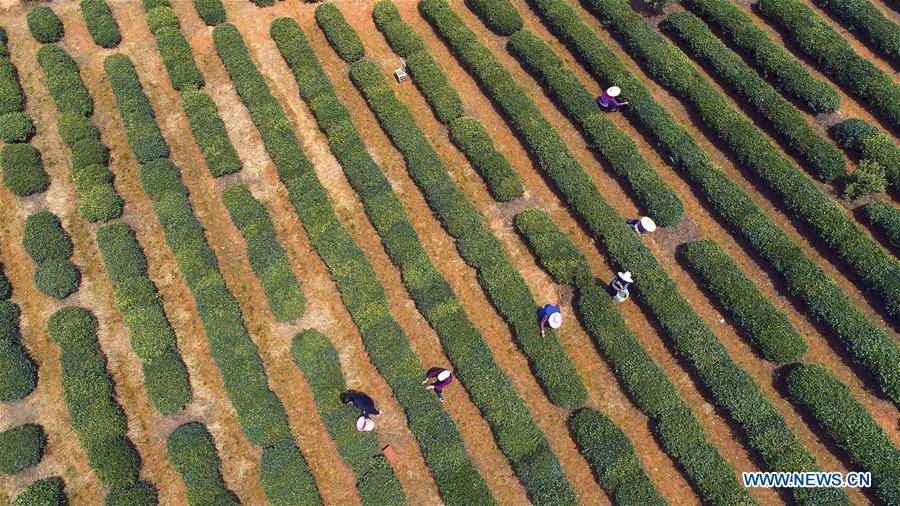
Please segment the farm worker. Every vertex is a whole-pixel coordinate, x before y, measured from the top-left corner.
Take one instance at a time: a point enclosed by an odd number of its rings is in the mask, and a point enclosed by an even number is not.
[[[628,271],[624,272],[618,272],[615,278],[610,283],[608,288],[611,295],[619,297],[622,297],[622,300],[627,299],[628,295],[628,286],[634,282],[632,274]],[[624,292],[624,295],[621,293]]]
[[[562,322],[562,318],[559,306],[548,303],[540,309],[539,313],[540,319],[540,328],[542,337],[546,336],[544,328],[548,322],[551,328],[556,329],[560,327]]]
[[[427,383],[430,379],[434,379],[434,383],[426,386],[427,389],[433,389],[441,403],[445,401],[442,394],[442,390],[452,382],[453,377],[451,371],[438,367],[433,367],[428,370],[422,384]]]
[[[357,431],[371,431],[374,427],[374,422],[369,417],[371,414],[377,416],[381,414],[381,410],[376,409],[375,404],[373,399],[363,393],[350,391],[342,394],[341,401],[345,404],[351,404],[361,411],[361,415],[357,421]]]
[[[616,98],[621,95],[621,89],[616,86],[611,86],[603,92],[601,96],[597,98],[597,104],[603,111],[612,112],[616,110],[620,107],[628,104],[628,101],[620,101]]]
[[[647,233],[651,233],[655,231],[657,227],[654,221],[650,218],[645,216],[638,219],[632,219],[626,220],[626,223],[634,229],[638,234],[643,235]]]

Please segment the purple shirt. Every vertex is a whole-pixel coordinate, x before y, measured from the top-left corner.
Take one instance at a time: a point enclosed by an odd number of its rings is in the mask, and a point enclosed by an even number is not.
[[[598,104],[602,107],[606,108],[611,106],[614,107],[619,107],[623,104],[614,97],[609,96],[605,90],[602,95],[597,99]]]
[[[439,390],[444,388],[451,383],[453,378],[452,374],[442,381],[438,381],[432,385],[434,388]],[[427,379],[435,378],[436,379],[439,374],[444,371],[447,371],[447,369],[435,367],[428,370],[426,376]]]

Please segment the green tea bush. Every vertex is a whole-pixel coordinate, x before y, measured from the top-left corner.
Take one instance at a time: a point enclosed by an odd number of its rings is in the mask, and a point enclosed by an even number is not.
[[[843,148],[858,153],[863,160],[872,160],[881,164],[885,169],[886,182],[896,190],[900,190],[900,148],[891,137],[876,127],[861,120],[853,118],[837,124],[832,131],[832,135]]]
[[[47,436],[40,425],[26,424],[11,428],[0,433],[0,473],[9,474],[15,474],[38,464],[42,458]]]
[[[677,354],[686,360],[698,379],[709,391],[715,403],[725,410],[738,427],[742,429],[750,447],[759,453],[765,468],[775,471],[782,470],[818,469],[817,464],[750,376],[732,360],[718,339],[693,310],[641,239],[602,197],[593,182],[559,136],[493,55],[464,24],[444,0],[423,0],[419,5],[425,17],[508,119],[508,123],[517,131],[527,147],[572,210],[583,222],[600,247],[607,253],[612,267],[634,272],[637,280],[631,293],[656,320]],[[796,490],[797,495],[822,495],[831,500],[840,500],[841,494],[832,490]],[[603,289],[597,296],[609,298]]]
[[[121,311],[130,330],[132,347],[142,364],[145,385],[151,402],[164,416],[182,409],[191,401],[192,395],[187,369],[179,354],[175,335],[165,315],[155,286],[148,276],[146,258],[133,230],[123,221],[102,226],[96,231],[96,239],[109,276],[113,283],[117,308]]]
[[[462,116],[457,118],[450,123],[450,134],[452,142],[466,155],[473,167],[486,180],[488,188],[495,200],[502,202],[507,202],[523,196],[524,191],[520,180],[506,157],[497,151],[487,130],[477,118]]]
[[[320,415],[343,460],[355,474],[362,505],[401,505],[407,502],[401,486],[390,465],[384,457],[380,455],[381,447],[376,433],[359,433],[354,425],[359,411],[341,402],[340,397],[347,390],[337,353],[327,337],[313,330],[307,330],[294,337],[291,352],[294,361],[303,373],[312,392]]]
[[[138,161],[143,164],[159,158],[167,158],[169,154],[169,149],[156,122],[155,115],[148,98],[144,93],[139,79],[133,64],[127,56],[120,54],[108,56],[104,61],[104,67],[114,93],[117,105],[119,109],[128,142]]]
[[[650,506],[666,504],[644,471],[629,439],[611,420],[598,410],[586,408],[574,413],[568,422],[572,435],[581,452],[589,462],[601,486],[607,493],[615,504],[629,504]]]
[[[194,7],[201,19],[209,26],[214,26],[226,21],[226,12],[221,0],[194,0]]]
[[[363,57],[365,50],[361,40],[355,30],[349,26],[339,9],[332,3],[324,3],[315,8],[315,20],[324,33],[328,41],[342,59],[349,63],[353,63]]]
[[[733,261],[719,244],[710,240],[699,240],[680,245],[676,251],[679,259],[709,292],[735,323],[738,328],[744,332],[765,359],[780,364],[798,361],[807,351],[807,344],[785,315],[773,306]]]
[[[13,112],[19,112],[24,109],[25,101],[25,95],[20,84],[17,70],[7,55],[0,54],[0,114],[5,114]]]
[[[117,485],[108,491],[105,501],[105,506],[157,506],[159,501],[155,487],[151,484],[145,481],[139,481],[132,484]]]
[[[134,484],[137,480],[141,464],[140,457],[126,434],[127,424],[125,416],[115,397],[113,382],[107,369],[105,357],[100,349],[96,334],[97,330],[97,319],[88,311],[79,307],[64,307],[50,316],[47,325],[48,336],[60,347],[60,360],[64,399],[68,407],[70,424],[77,434],[82,446],[88,454],[88,463],[96,476],[108,490],[120,485]]]
[[[226,506],[236,506],[240,504],[239,499],[228,488],[221,475],[221,463],[212,436],[201,422],[191,422],[178,426],[166,439],[166,449],[170,462],[180,474],[186,487],[188,502],[192,505],[212,504]]]
[[[841,20],[848,29],[860,35],[864,40],[887,56],[889,61],[896,65],[900,62],[900,26],[886,17],[881,11],[868,0],[858,0],[854,1],[842,0],[815,0],[816,4]]]
[[[660,176],[654,167],[644,158],[635,142],[615,125],[605,112],[600,111],[593,97],[571,70],[567,69],[563,60],[544,42],[527,30],[520,30],[509,39],[508,47],[512,55],[541,82],[543,86],[560,106],[562,110],[579,128],[593,150],[602,156],[617,175],[627,183],[630,195],[646,215],[650,215],[661,227],[677,224],[683,216],[683,204],[677,195]]]
[[[9,57],[9,51],[7,46],[8,42],[8,36],[6,31],[4,27],[0,26],[0,56]]]
[[[213,33],[216,49],[260,133],[311,243],[333,276],[345,306],[362,335],[363,343],[373,363],[388,383],[403,408],[411,430],[422,448],[426,464],[430,467],[442,497],[449,502],[479,503],[491,501],[491,496],[484,480],[478,473],[467,453],[456,426],[432,395],[421,386],[419,378],[425,369],[409,347],[405,334],[393,318],[383,289],[365,255],[339,221],[311,164],[303,152],[295,135],[284,133],[294,131],[280,104],[272,95],[263,77],[253,63],[242,37],[234,25],[224,24],[217,26]],[[281,452],[273,448],[263,459],[275,463]],[[290,26],[291,20],[276,20],[273,29],[277,34],[278,26]],[[306,41],[294,34],[294,41]]]
[[[682,5],[717,29],[719,34],[744,54],[759,68],[763,76],[775,82],[776,88],[801,103],[813,113],[828,113],[836,111],[841,101],[841,95],[830,84],[813,76],[803,64],[781,44],[771,39],[764,29],[762,28],[739,7],[729,0],[681,0]]]
[[[93,111],[93,101],[81,78],[78,65],[64,50],[55,45],[44,45],[37,51],[37,59],[45,78],[46,85],[57,108],[61,113],[70,112],[75,112],[84,116],[90,116]]]
[[[167,4],[154,7],[146,10],[145,20],[149,28],[153,34],[166,29],[180,30],[180,20],[175,10]]]
[[[517,9],[507,0],[466,0],[466,4],[477,14],[492,31],[499,35],[509,36],[523,28],[523,21]]]
[[[676,48],[669,43],[643,18],[629,7],[624,0],[587,0],[591,11],[601,19],[655,79],[694,107],[703,122],[729,149],[741,165],[764,183],[785,206],[787,214],[797,222],[805,224],[860,280],[863,287],[882,300],[889,315],[900,316],[900,264],[866,234],[839,204],[779,153],[771,141],[731,104],[693,64]],[[761,9],[767,0],[760,0]],[[900,373],[895,378],[900,382]]]
[[[21,345],[20,316],[20,308],[15,304],[5,300],[0,302],[0,401],[7,402],[22,399],[33,391],[37,383],[37,367],[25,348]]]
[[[538,209],[528,209],[516,215],[514,225],[534,253],[540,265],[560,284],[569,284],[575,287],[574,307],[582,323],[638,408],[650,418],[653,429],[663,449],[678,464],[701,497],[708,501],[735,504],[750,503],[751,499],[742,488],[734,472],[715,447],[710,444],[702,427],[670,380],[637,341],[604,288],[595,283],[586,258],[568,239],[545,212]],[[598,461],[596,442],[590,444],[584,439],[592,434],[585,431],[597,422],[581,422],[582,427],[571,424],[574,439],[601,479],[600,484],[612,495],[619,485],[612,481],[602,481],[603,462]],[[590,420],[594,415],[579,415]]]
[[[823,367],[817,364],[803,364],[795,367],[786,376],[788,395],[792,402],[808,411],[830,441],[847,455],[853,468],[871,472],[875,495],[886,504],[897,504],[900,500],[900,453],[885,432],[871,417],[863,405],[858,402],[849,388],[834,377]]]
[[[838,341],[862,367],[872,371],[884,391],[896,402],[900,397],[900,386],[892,376],[895,370],[893,366],[900,358],[884,330],[870,321],[831,277],[788,236],[774,224],[753,200],[718,168],[694,141],[689,132],[658,103],[651,92],[622,63],[609,47],[587,26],[564,0],[531,0],[531,4],[549,27],[584,62],[584,66],[596,80],[606,85],[615,83],[628,89],[632,102],[626,113],[646,132],[668,160],[683,173],[722,221],[775,270],[783,276],[789,293],[803,302],[806,312],[810,318],[832,329]]]
[[[213,176],[216,177],[241,171],[242,164],[235,149],[228,136],[224,122],[219,114],[213,101],[204,91],[193,89],[188,89],[181,93],[181,103],[189,119],[191,131],[199,146],[209,169]]]
[[[263,288],[272,311],[278,321],[289,322],[301,316],[305,309],[305,300],[299,281],[293,272],[284,250],[276,237],[274,226],[264,205],[254,198],[246,186],[236,185],[225,189],[222,198],[233,221],[247,242],[247,255],[252,268]]]
[[[770,128],[782,138],[795,156],[810,167],[817,178],[832,184],[847,174],[846,162],[838,148],[819,135],[808,122],[804,114],[784,98],[752,69],[746,65],[740,57],[721,42],[700,19],[688,12],[676,12],[668,16],[663,22],[663,28],[691,54],[698,63],[707,65],[713,72],[767,121]]]
[[[17,143],[28,142],[35,133],[35,128],[31,118],[22,112],[12,112],[0,115],[0,140],[7,143]]]
[[[54,43],[58,41],[63,37],[64,33],[63,23],[51,8],[47,6],[38,6],[29,10],[26,16],[27,24],[34,38],[41,43]]]
[[[382,32],[393,51],[403,57],[419,51],[425,51],[425,47],[421,39],[408,24],[403,21],[396,7],[392,1],[380,1],[375,4],[373,11],[373,19],[378,29]]]
[[[846,178],[842,193],[843,198],[848,201],[852,201],[859,198],[881,193],[885,192],[886,184],[885,167],[878,162],[873,160],[862,160],[855,171]]]
[[[62,479],[54,476],[54,477],[45,478],[34,482],[24,489],[12,502],[12,506],[68,506],[68,500],[65,491],[65,485]]]
[[[69,149],[73,148],[79,141],[87,139],[100,139],[100,134],[99,130],[88,117],[70,111],[61,113],[57,121],[57,131],[60,137]]]
[[[867,205],[862,208],[862,215],[865,222],[879,233],[894,247],[900,249],[900,208],[888,202],[882,202],[878,201]]]
[[[12,287],[10,282],[8,278],[3,271],[2,265],[0,265],[0,300],[5,301],[11,297],[12,293]]]
[[[29,216],[25,222],[22,242],[24,247],[36,264],[34,280],[38,289],[54,298],[62,299],[73,293],[78,289],[81,279],[80,271],[69,259],[73,252],[73,246],[69,235],[65,230],[57,217],[49,211],[40,211]]]
[[[177,15],[174,10],[166,6],[161,6],[155,8],[147,13],[146,20],[155,39],[172,85],[177,91],[202,87],[205,83],[204,77],[197,66],[191,49],[184,35],[180,30],[180,23]]]
[[[3,171],[3,180],[9,191],[18,196],[23,197],[42,192],[49,186],[49,178],[43,167],[40,151],[30,144],[6,144],[0,152],[0,165]]]
[[[794,43],[804,55],[817,62],[822,70],[851,94],[865,101],[876,113],[882,117],[894,128],[900,128],[900,84],[894,81],[893,77],[883,72],[855,52],[847,41],[815,12],[800,0],[760,0],[757,5],[759,12],[784,31],[785,41]]]
[[[114,48],[121,42],[122,38],[118,25],[111,10],[104,0],[82,0],[80,6],[85,23],[92,38],[96,44],[104,48]]]

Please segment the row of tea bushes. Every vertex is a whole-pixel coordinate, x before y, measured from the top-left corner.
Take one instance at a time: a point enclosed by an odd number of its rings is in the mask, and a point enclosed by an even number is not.
[[[705,502],[729,504],[753,504],[752,499],[742,487],[733,470],[715,447],[708,440],[704,429],[664,371],[656,364],[636,339],[605,289],[596,283],[586,259],[545,212],[538,209],[528,209],[516,215],[514,225],[533,252],[539,263],[557,283],[572,285],[575,289],[573,304],[581,322],[595,342],[599,350],[636,406],[649,417],[653,430],[663,450],[670,456]],[[627,484],[619,481],[603,472],[611,463],[605,460],[597,447],[598,442],[586,439],[608,425],[599,415],[578,413],[571,422],[573,436],[579,448],[594,468],[601,485],[614,499],[619,487],[625,487],[621,494],[635,493],[653,503],[653,492],[643,486],[640,478],[630,477]],[[586,419],[576,423],[575,418]]]
[[[125,131],[127,140],[138,162],[144,164],[154,160],[166,158],[170,155],[169,148],[157,124],[152,106],[144,93],[133,66],[127,56],[120,54],[114,54],[104,59],[104,68],[111,84]]]
[[[372,362],[389,385],[403,409],[412,432],[421,446],[425,461],[430,469],[444,502],[469,504],[491,502],[491,493],[467,453],[456,425],[432,394],[423,388],[420,382],[426,370],[411,349],[405,333],[393,318],[384,290],[367,258],[337,217],[324,189],[304,152],[280,103],[272,96],[266,81],[255,65],[239,31],[232,24],[220,24],[213,32],[216,49],[252,118],[313,247],[326,265],[336,284],[345,306],[362,336],[364,346]]]
[[[427,255],[405,209],[378,165],[371,157],[345,106],[341,103],[304,35],[294,21],[283,19],[274,24],[272,30],[279,48],[295,74],[303,97],[311,107],[321,127],[329,137],[335,155],[342,164],[351,184],[357,192],[392,261],[400,270],[407,288],[417,307],[435,330],[460,380],[496,435],[496,441],[532,497],[558,500],[572,495],[555,455],[506,375],[495,363],[493,354],[469,319],[452,289]],[[531,475],[518,455],[529,455],[529,461],[541,469],[540,474]],[[439,176],[434,186],[446,188],[448,196],[456,187]],[[461,199],[457,208],[466,215],[468,202]],[[487,290],[497,285],[481,281],[491,277],[478,277]],[[533,298],[522,303],[536,310]],[[409,131],[417,131],[416,123],[409,123]],[[480,228],[480,222],[472,220],[472,228]],[[499,242],[490,247],[499,250]]]
[[[228,488],[222,477],[221,470],[221,462],[211,434],[201,422],[188,422],[178,427],[170,433],[166,440],[166,451],[169,459],[175,469],[180,473],[186,489],[186,498],[189,504],[194,505],[239,506],[241,501]]]
[[[224,189],[223,200],[233,221],[246,240],[248,259],[265,292],[271,310],[279,322],[290,322],[303,314],[305,309],[305,300],[299,281],[293,271],[284,250],[278,241],[272,221],[264,205],[255,199],[246,186],[237,185]]]
[[[154,8],[146,12],[146,22],[154,37],[173,87],[177,90],[181,91],[191,88],[201,88],[205,83],[204,78],[196,64],[191,48],[181,30],[180,23],[177,13],[170,7],[163,5]]]
[[[627,183],[629,194],[643,211],[661,226],[676,225],[684,214],[683,204],[675,192],[660,176],[654,167],[644,158],[635,142],[624,132],[620,130],[605,112],[600,111],[594,99],[575,74],[567,68],[563,60],[544,42],[527,30],[521,30],[511,36],[508,43],[509,51],[541,84],[555,100],[561,109],[579,128],[593,150],[606,160],[614,173]]]
[[[863,219],[872,227],[876,230],[894,247],[900,249],[900,208],[888,202],[874,202],[863,207],[862,212]]]
[[[271,503],[298,501],[305,504],[322,503],[305,460],[294,442],[283,405],[269,388],[268,381],[258,350],[248,334],[238,302],[226,285],[219,268],[216,257],[205,236],[203,227],[193,214],[188,191],[181,179],[180,169],[167,158],[160,156],[145,163],[141,169],[141,180],[144,191],[151,200],[154,213],[162,226],[166,241],[175,256],[176,262],[195,299],[199,315],[209,342],[212,356],[222,375],[227,393],[237,413],[239,425],[251,444],[262,449],[261,478],[263,490]],[[138,126],[142,132],[152,132],[158,135],[158,153],[168,154],[168,148],[161,135],[151,106],[131,61],[125,55],[112,55],[104,62],[126,132],[135,126],[128,121],[135,106],[144,113],[139,117],[146,123]],[[141,135],[127,135],[132,149],[138,157],[148,154]]]
[[[809,227],[862,282],[863,286],[881,299],[889,316],[900,316],[900,264],[862,230],[837,202],[779,153],[773,143],[727,100],[682,52],[668,42],[624,0],[587,0],[589,9],[615,34],[621,39],[627,49],[655,79],[694,107],[703,122],[729,149],[744,168],[750,171],[765,184],[785,206],[789,216]],[[900,392],[900,373],[894,377]]]
[[[329,43],[343,60],[352,63],[362,58],[365,52],[362,41],[354,29],[350,27],[337,7],[331,3],[326,3],[318,6],[315,10],[315,20],[325,35]]]
[[[810,167],[817,178],[828,183],[835,183],[847,174],[846,161],[837,147],[818,134],[808,122],[804,114],[782,96],[753,70],[745,64],[741,57],[720,42],[702,20],[688,12],[676,12],[666,17],[661,26],[692,55],[699,64],[708,66],[713,72],[768,122],[771,129],[784,139],[794,155]]]
[[[120,43],[122,39],[119,27],[109,7],[104,0],[82,0],[80,6],[85,23],[90,34],[95,43],[104,48],[114,48]]]
[[[775,308],[746,276],[719,244],[711,240],[699,240],[680,245],[677,250],[677,256],[695,277],[714,297],[716,301],[731,318],[738,328],[742,330],[765,359],[781,364],[798,361],[807,351],[807,344],[785,315]]]
[[[307,330],[294,337],[291,352],[294,362],[303,373],[310,387],[320,415],[341,457],[356,476],[356,484],[362,505],[381,506],[402,505],[407,503],[402,487],[388,461],[381,454],[381,446],[375,432],[361,433],[355,429],[355,422],[360,413],[357,409],[340,402],[341,395],[348,390],[345,382],[337,352],[327,337],[313,330]]]
[[[464,115],[462,101],[456,90],[452,87],[443,71],[427,50],[418,35],[401,18],[394,4],[389,0],[382,0],[377,3],[373,12],[375,23],[395,52],[405,59],[413,82],[423,95],[439,121],[449,126],[451,142],[462,152],[485,181],[491,194],[496,201],[506,202],[522,196],[524,192],[521,182],[508,160],[496,150],[486,128],[478,119]]]
[[[523,21],[517,9],[506,0],[469,0],[467,4],[485,23],[492,31],[499,35],[505,36],[509,36],[523,28]]]
[[[184,408],[193,399],[187,368],[180,355],[175,334],[163,310],[155,284],[149,278],[146,258],[133,230],[124,221],[101,226],[97,231],[96,238],[107,272],[113,284],[116,306],[122,313],[131,334],[131,345],[141,362],[145,388],[154,407],[164,415],[169,415]]]
[[[26,16],[26,22],[33,37],[39,42],[43,44],[58,42],[63,37],[64,33],[63,23],[50,7],[41,5],[33,8],[29,10]]]
[[[73,245],[70,237],[63,227],[58,217],[49,211],[40,211],[30,215],[24,224],[22,244],[35,263],[34,281],[38,289],[44,293],[57,299],[63,299],[77,290],[81,281],[81,274],[79,269],[69,260],[73,253]]]
[[[813,76],[804,65],[782,45],[771,39],[764,29],[759,26],[739,7],[729,0],[682,0],[682,5],[714,27],[735,47],[748,57],[759,69],[763,76],[775,82],[776,89],[790,96],[801,103],[813,113],[829,113],[837,110],[841,102],[841,96],[830,84]]]
[[[65,490],[65,483],[61,478],[54,476],[35,481],[18,494],[12,502],[12,506],[68,506],[69,502]]]
[[[870,62],[856,53],[848,42],[835,30],[826,23],[819,15],[800,0],[761,0],[755,5],[761,14],[775,23],[784,32],[786,41],[794,43],[805,56],[819,63],[821,69],[851,94],[863,99],[876,113],[882,117],[895,129],[900,128],[900,84],[894,81],[893,77],[881,71]]]
[[[37,53],[37,60],[44,74],[46,85],[59,113],[74,112],[86,117],[92,115],[94,105],[91,96],[83,82],[78,65],[66,52],[57,45],[48,44],[41,47]]]
[[[213,101],[209,95],[202,90],[188,89],[181,93],[180,97],[182,106],[189,119],[191,131],[200,148],[207,166],[213,176],[217,177],[238,172],[242,167],[242,163],[235,149],[228,136],[224,122],[219,114]]]
[[[12,293],[12,288],[5,274],[0,268],[0,401],[7,402],[22,399],[33,391],[37,383],[37,372],[36,365],[20,342],[21,338],[20,317],[20,307],[8,300]]]
[[[840,19],[849,30],[861,35],[868,43],[887,55],[889,61],[895,65],[900,64],[900,26],[886,17],[881,11],[868,0],[863,0],[852,2],[844,0],[815,0],[816,4]]]
[[[44,168],[41,153],[32,145],[25,143],[13,143],[5,145],[0,153],[0,165],[3,171],[3,181],[9,191],[17,196],[24,197],[43,192],[50,184],[49,178]]]
[[[227,17],[226,12],[221,0],[193,0],[194,7],[198,14],[207,26],[215,26],[226,21]]]
[[[41,426],[32,424],[25,424],[10,428],[0,433],[0,473],[12,475],[38,464],[42,459],[46,442],[46,434]]]
[[[756,252],[784,277],[789,293],[803,301],[806,312],[814,320],[830,327],[840,342],[858,363],[875,374],[883,391],[896,401],[900,398],[900,385],[890,378],[898,359],[895,348],[884,330],[870,321],[830,276],[775,224],[745,192],[717,167],[696,143],[689,132],[658,103],[642,82],[629,71],[612,51],[579,17],[565,0],[531,0],[538,14],[584,64],[594,78],[608,85],[614,83],[627,90],[632,100],[626,113],[648,134],[667,159],[687,177],[717,215]]]
[[[743,431],[750,448],[758,452],[767,469],[774,471],[818,470],[818,465],[756,383],[730,356],[720,341],[696,314],[650,251],[598,191],[592,180],[556,132],[507,71],[452,10],[445,0],[423,0],[420,6],[427,19],[461,62],[505,114],[509,123],[520,135],[527,148],[537,159],[539,168],[550,178],[571,210],[580,217],[601,248],[606,252],[613,267],[634,272],[637,280],[633,292],[646,310],[658,321],[663,334],[668,336],[676,353],[686,360],[716,402]],[[800,496],[834,493],[829,491],[798,490]]]
[[[858,154],[862,160],[871,160],[879,163],[885,168],[886,182],[896,191],[900,191],[900,147],[894,142],[892,138],[875,126],[855,118],[851,118],[838,124],[833,128],[832,133],[838,143],[845,149]]]
[[[788,396],[793,403],[806,409],[831,442],[847,455],[853,467],[872,473],[875,495],[886,504],[900,504],[900,452],[882,428],[874,421],[866,410],[854,397],[849,388],[834,377],[824,368],[816,364],[801,364],[790,370],[786,378]]]
[[[89,465],[100,482],[112,494],[119,488],[126,492],[139,482],[141,459],[127,434],[127,418],[115,398],[113,381],[108,371],[106,359],[100,348],[97,336],[97,321],[93,314],[81,307],[64,307],[50,316],[47,325],[48,336],[60,347],[61,376],[63,387],[63,395],[68,408],[69,422],[87,453]],[[156,504],[155,489],[148,485],[141,504]]]

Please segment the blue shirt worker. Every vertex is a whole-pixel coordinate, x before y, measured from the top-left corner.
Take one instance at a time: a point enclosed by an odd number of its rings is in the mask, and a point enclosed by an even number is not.
[[[562,318],[559,306],[548,303],[540,309],[539,313],[540,319],[540,328],[542,337],[546,336],[544,326],[549,323],[551,328],[556,329],[560,327],[562,322]]]

